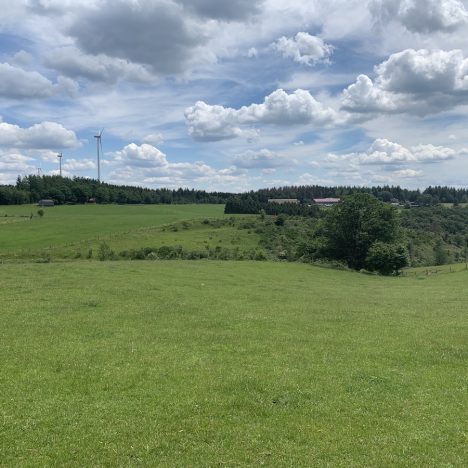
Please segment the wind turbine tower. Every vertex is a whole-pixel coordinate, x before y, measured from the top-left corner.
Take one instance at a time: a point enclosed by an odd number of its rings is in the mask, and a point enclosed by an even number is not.
[[[94,136],[95,139],[96,137],[97,151],[97,160],[98,178],[98,182],[100,182],[101,181],[100,176],[100,156],[102,153],[102,143],[101,139],[102,135],[104,129],[103,128],[99,134]]]
[[[56,156],[59,158],[59,172],[61,178],[62,176],[62,158],[63,156],[62,152]]]

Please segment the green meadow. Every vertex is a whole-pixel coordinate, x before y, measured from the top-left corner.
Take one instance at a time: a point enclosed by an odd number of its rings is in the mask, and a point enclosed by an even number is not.
[[[180,242],[179,235],[165,236],[161,240],[162,226],[184,220],[200,221],[206,218],[223,217],[223,205],[76,205],[45,208],[43,219],[37,216],[38,207],[34,205],[0,206],[0,258],[27,258],[40,256],[47,252],[59,257],[70,256],[77,252],[98,246],[101,242],[106,241],[119,248],[132,248],[150,240],[156,242]],[[186,241],[195,243],[196,239],[189,239],[185,236]],[[210,237],[206,234],[203,239]]]
[[[221,206],[85,206],[57,207],[46,211],[44,218],[19,218],[30,213],[31,207],[1,207],[0,212],[11,215],[0,219],[0,250],[5,260],[0,265],[0,464],[6,466],[376,466],[467,466],[467,416],[468,271],[461,266],[437,275],[418,271],[403,277],[382,277],[297,263],[240,261],[129,261],[65,260],[37,263],[35,259],[9,262],[7,254],[51,248],[66,251],[102,238],[124,249],[132,245],[176,241],[194,246],[215,242],[257,245],[255,233],[204,220],[226,219]]]

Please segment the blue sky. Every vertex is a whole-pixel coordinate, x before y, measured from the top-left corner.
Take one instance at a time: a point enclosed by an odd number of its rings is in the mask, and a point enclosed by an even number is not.
[[[263,187],[296,184],[348,184],[357,185],[398,184],[411,188],[440,184],[467,187],[468,157],[467,117],[468,105],[468,3],[460,0],[297,0],[291,3],[277,0],[82,0],[44,0],[0,1],[0,183],[13,183],[18,175],[58,173],[58,153],[62,151],[65,176],[97,177],[94,133],[103,128],[102,180],[112,183],[174,188],[181,186],[211,190],[242,191]]]

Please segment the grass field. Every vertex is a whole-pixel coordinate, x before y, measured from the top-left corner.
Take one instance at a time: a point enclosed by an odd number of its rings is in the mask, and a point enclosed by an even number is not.
[[[0,413],[1,464],[7,466],[443,466],[467,466],[467,436],[467,271],[425,278],[386,278],[288,263],[187,261],[101,262],[0,264],[1,303],[0,324]]]
[[[42,255],[44,251],[61,256],[94,247],[103,241],[113,242],[119,248],[130,248],[136,245],[141,245],[142,240],[158,242],[161,234],[161,226],[183,220],[196,220],[223,217],[223,205],[87,205],[59,206],[44,209],[44,218],[34,217],[30,220],[30,213],[36,214],[38,206],[30,205],[0,207],[0,257],[11,257],[28,258]],[[166,234],[163,240],[172,241]]]
[[[44,218],[28,216],[37,206],[0,207],[0,466],[22,466],[466,466],[468,431],[466,422],[468,321],[466,312],[468,271],[464,264],[408,269],[404,277],[388,278],[284,262],[152,261],[80,261],[104,241],[115,250],[181,245],[187,249],[238,248],[257,249],[260,237],[254,228],[239,229],[249,218],[224,216],[222,205],[84,206],[46,208]],[[53,263],[36,263],[48,256]]]

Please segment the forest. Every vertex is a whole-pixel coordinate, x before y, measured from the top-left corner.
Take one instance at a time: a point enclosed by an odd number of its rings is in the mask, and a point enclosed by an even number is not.
[[[396,186],[378,186],[374,187],[340,186],[328,187],[316,185],[275,187],[238,194],[223,192],[210,192],[185,188],[172,189],[166,188],[153,189],[141,187],[110,184],[87,178],[69,178],[52,175],[30,175],[23,177],[18,177],[15,185],[0,185],[0,205],[9,205],[34,203],[42,199],[53,199],[56,204],[69,204],[93,202],[101,204],[111,203],[126,204],[184,204],[188,203],[203,204],[228,204],[226,213],[257,213],[262,208],[269,214],[277,214],[278,208],[265,206],[270,198],[297,198],[303,205],[311,204],[314,198],[341,197],[355,193],[368,193],[385,202],[413,203],[422,206],[430,206],[442,203],[468,203],[468,189],[437,186],[429,187],[424,190],[411,190]],[[288,214],[311,214],[308,209],[286,207]]]

